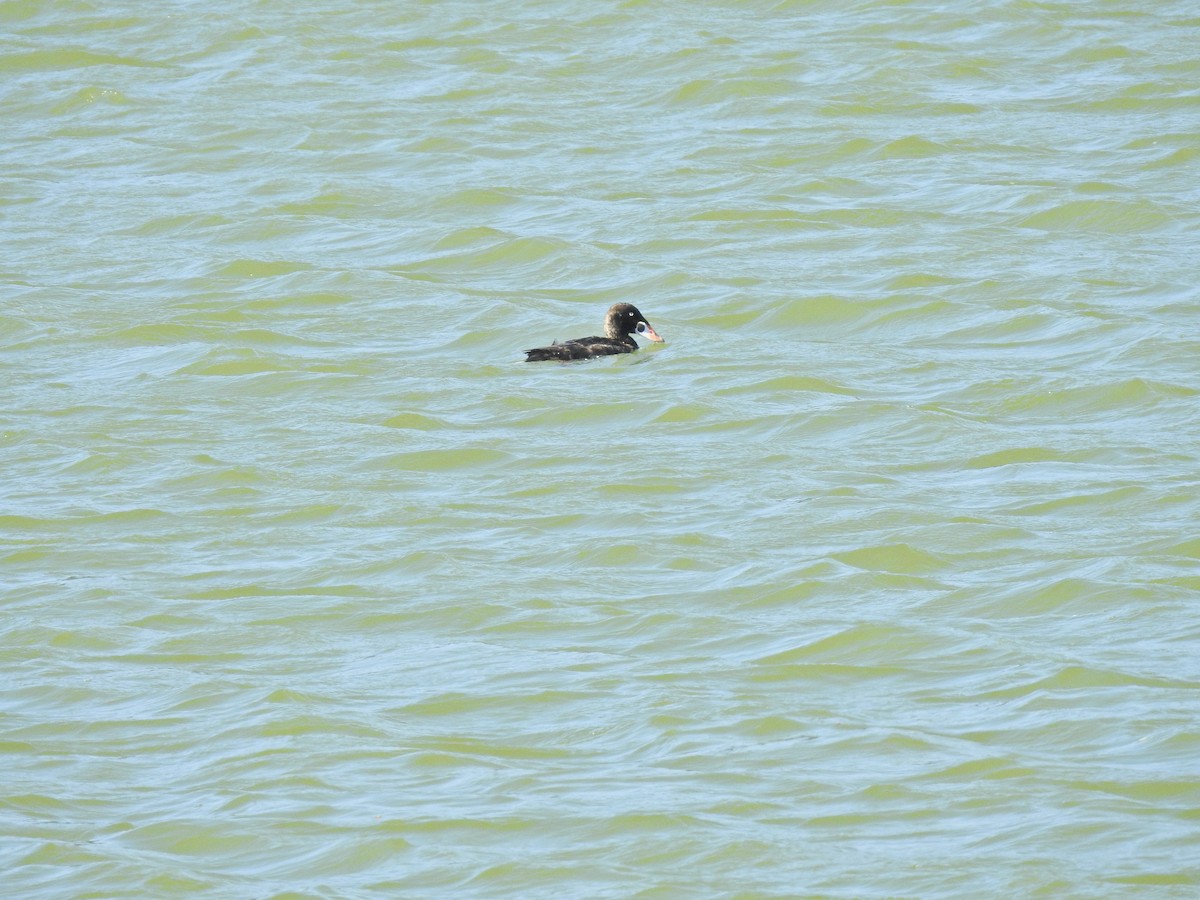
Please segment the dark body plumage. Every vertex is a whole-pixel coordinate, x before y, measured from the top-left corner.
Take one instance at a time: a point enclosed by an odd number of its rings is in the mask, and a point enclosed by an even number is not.
[[[655,342],[664,341],[635,306],[620,302],[609,309],[605,321],[605,336],[593,336],[561,342],[554,342],[551,346],[526,350],[527,361],[572,360],[632,352],[638,349],[638,344],[632,336],[635,332]]]

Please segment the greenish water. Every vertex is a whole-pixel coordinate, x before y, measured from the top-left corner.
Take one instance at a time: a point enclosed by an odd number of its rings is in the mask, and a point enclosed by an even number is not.
[[[5,892],[22,897],[959,897],[963,896],[1196,897],[1200,832],[1200,430],[1196,251],[1200,212],[1200,16],[1186,3],[925,2],[164,4],[0,3],[0,830]],[[668,342],[631,356],[570,365],[521,363],[522,349],[595,331],[616,300],[635,302]]]

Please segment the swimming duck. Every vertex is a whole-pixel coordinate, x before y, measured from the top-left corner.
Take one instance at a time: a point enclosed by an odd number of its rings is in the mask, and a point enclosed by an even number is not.
[[[594,336],[554,343],[550,346],[526,350],[527,362],[549,360],[572,360],[632,352],[639,348],[631,334],[639,334],[654,342],[665,342],[636,307],[627,303],[617,303],[608,310],[605,321],[605,337]]]

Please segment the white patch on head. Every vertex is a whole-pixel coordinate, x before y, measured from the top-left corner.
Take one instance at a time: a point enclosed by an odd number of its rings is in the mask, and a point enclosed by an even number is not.
[[[639,322],[636,327],[636,332],[640,334],[644,334],[646,330],[647,326],[645,322]]]

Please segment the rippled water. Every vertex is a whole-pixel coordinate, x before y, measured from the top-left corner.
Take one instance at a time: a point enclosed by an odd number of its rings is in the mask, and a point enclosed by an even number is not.
[[[1200,879],[1199,439],[1196,262],[1200,201],[1200,18],[1189,3],[920,2],[574,3],[138,4],[10,0],[0,6],[0,224],[0,673],[0,860],[13,896],[309,896],[736,897],[1195,896]],[[524,348],[593,332],[617,299],[636,303],[668,342],[631,356],[567,365],[522,363]]]

